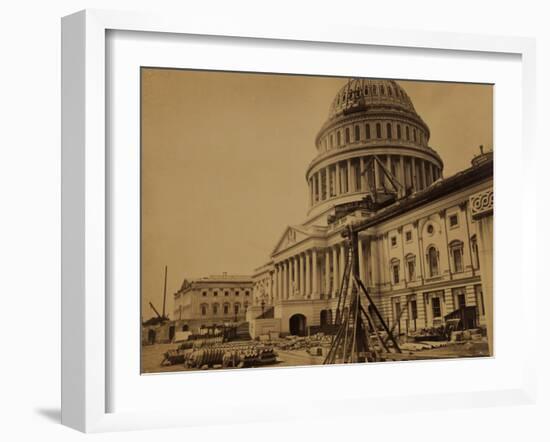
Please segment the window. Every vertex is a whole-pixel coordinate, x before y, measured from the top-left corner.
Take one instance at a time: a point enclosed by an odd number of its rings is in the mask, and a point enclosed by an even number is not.
[[[201,314],[202,316],[206,316],[207,312],[207,306],[206,304],[202,304],[201,307]]]
[[[330,148],[333,148],[334,146],[334,139],[332,133],[330,136]]]
[[[429,224],[427,227],[427,233],[431,235],[434,233],[434,228],[432,224]]]
[[[394,261],[392,264],[392,270],[393,282],[394,284],[398,284],[400,280],[399,275],[399,263],[398,261]]]
[[[380,86],[380,91],[381,95],[385,95],[385,90],[384,86]]]
[[[377,138],[381,138],[381,127],[380,123],[376,123],[376,134]]]
[[[429,271],[429,275],[430,277],[434,277],[438,275],[439,274],[439,270],[438,266],[439,262],[439,254],[435,247],[431,246],[428,250],[427,256]]]
[[[218,296],[218,292],[216,291],[214,291],[213,296],[216,297]]]
[[[229,296],[229,292],[227,291],[225,291],[224,294],[224,296]]]
[[[456,214],[454,214],[449,217],[449,223],[451,228],[459,226],[458,225],[458,215]]]
[[[397,245],[397,238],[394,236],[392,236],[391,239],[391,246],[394,247]]]
[[[373,95],[377,95],[377,89],[376,85],[374,86],[373,87]]]
[[[388,88],[388,95],[391,96],[393,95],[392,90],[392,89],[389,85]]]
[[[206,297],[207,296],[207,292],[205,291],[203,291],[202,294],[203,297]]]
[[[397,127],[397,139],[401,139],[401,134],[402,136],[401,129],[401,125],[398,124]]]
[[[239,296],[239,292],[237,289],[235,292],[235,296]]]
[[[392,127],[390,123],[387,123],[386,126],[387,138],[390,139],[393,137],[392,132]]]
[[[454,271],[458,273],[463,272],[463,246],[461,241],[453,241],[450,245],[451,254],[453,263]]]
[[[350,143],[350,132],[349,128],[346,128],[345,131],[345,143]]]
[[[355,132],[355,141],[359,141],[360,139],[360,128],[359,126],[355,126],[354,128]]]
[[[417,307],[417,303],[416,299],[414,299],[410,301],[411,317],[412,320],[416,320],[418,318]]]
[[[408,242],[412,241],[412,231],[407,231],[406,230],[405,235],[406,242]]]
[[[438,318],[441,317],[441,307],[440,298],[437,296],[432,298],[432,310],[433,316],[434,318]]]
[[[406,126],[405,131],[406,136],[406,140],[409,141],[410,139],[410,133],[409,126]]]
[[[366,138],[369,139],[371,138],[370,124],[367,123],[365,127],[366,129]]]
[[[229,312],[229,304],[225,303],[223,307],[223,311],[224,315],[227,315]]]
[[[414,142],[417,142],[417,133],[415,128],[413,128],[413,138]]]
[[[411,281],[415,281],[416,279],[416,260],[414,255],[408,255],[406,259],[407,261],[407,272],[408,280]]]
[[[245,291],[245,296],[249,296],[250,294],[250,292],[249,291]]]
[[[458,309],[466,307],[466,302],[465,291],[463,287],[459,288],[456,288],[452,289],[454,307]]]
[[[218,304],[214,304],[212,309],[213,311],[213,315],[217,315],[218,313]]]
[[[240,308],[240,304],[236,303],[235,305],[234,303],[234,311],[235,315],[238,315],[239,313]]]
[[[337,133],[337,146],[340,146],[341,144],[341,135],[339,131]]]

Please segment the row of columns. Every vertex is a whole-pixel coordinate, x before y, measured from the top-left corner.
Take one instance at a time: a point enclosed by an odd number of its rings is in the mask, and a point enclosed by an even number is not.
[[[368,188],[367,180],[378,189],[384,187],[390,188],[392,187],[378,162],[374,162],[374,168],[370,178],[364,170],[369,157],[362,156],[336,162],[319,170],[309,178],[309,185],[310,205],[312,206],[319,202],[324,201],[332,197],[359,192],[366,192]],[[377,157],[382,160],[386,169],[393,174],[402,185],[402,197],[406,187],[412,187],[416,190],[421,190],[430,185],[441,176],[440,170],[433,162],[413,157],[406,157],[402,155],[381,155]],[[405,158],[409,159],[406,165]],[[394,166],[392,171],[392,163]]]
[[[276,263],[272,276],[272,282],[270,286],[270,299],[277,300],[306,299],[320,299],[321,297],[336,296],[340,286],[347,258],[348,249],[344,243],[340,243],[322,250],[312,249],[288,258]],[[359,244],[360,278],[367,283],[366,259],[370,252],[365,252],[366,239],[360,239]]]

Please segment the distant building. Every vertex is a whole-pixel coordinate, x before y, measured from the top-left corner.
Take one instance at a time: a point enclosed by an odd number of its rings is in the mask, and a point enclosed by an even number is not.
[[[393,80],[351,80],[336,95],[330,108],[328,118],[316,137],[317,154],[306,169],[306,182],[309,188],[309,206],[304,223],[285,227],[267,262],[253,272],[254,289],[253,306],[247,313],[251,328],[265,333],[275,331],[300,335],[332,323],[336,312],[337,296],[348,251],[341,233],[348,222],[363,223],[366,227],[359,235],[360,276],[389,324],[396,323],[400,332],[441,325],[447,315],[467,306],[476,314],[472,326],[484,325],[491,312],[492,280],[493,152],[483,153],[472,162],[472,167],[450,177],[443,177],[444,164],[436,150],[429,146],[430,129],[418,114],[405,90]],[[364,200],[371,189],[396,201],[380,209],[368,210]],[[396,191],[382,169],[389,171],[402,184]]]
[[[252,302],[252,281],[251,276],[225,275],[214,275],[196,279],[184,280],[182,286],[174,295],[174,303],[173,320],[177,326],[178,330],[198,332],[201,327],[226,324],[241,323],[245,321],[246,313]]]

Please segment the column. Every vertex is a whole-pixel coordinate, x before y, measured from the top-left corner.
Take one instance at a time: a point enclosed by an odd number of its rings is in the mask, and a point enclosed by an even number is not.
[[[335,170],[336,186],[336,194],[337,196],[341,194],[341,182],[340,184],[341,178],[341,172],[339,162],[337,162],[335,166]]]
[[[309,180],[310,199],[310,206],[313,206],[314,202],[314,195],[313,180],[311,177]]]
[[[308,251],[306,251],[305,254],[305,293],[306,297],[310,295],[311,293],[311,282],[310,284],[311,278],[310,256]]]
[[[377,236],[371,236],[370,245],[371,243],[370,261],[372,265],[372,278],[371,285],[376,286],[379,282],[379,274],[378,276],[379,268],[379,257],[377,251]]]
[[[277,263],[275,266],[276,276],[276,284],[275,291],[276,299],[279,300],[281,299],[280,290],[280,267]]]
[[[411,178],[413,189],[413,191],[417,191],[419,189],[416,171],[416,159],[413,157],[411,157]]]
[[[365,157],[361,157],[360,160],[361,183],[361,189],[364,193],[368,189],[367,182],[367,174],[365,168]]]
[[[306,280],[307,274],[304,270],[304,265],[305,265],[307,269],[307,254],[300,253],[300,295],[303,296],[307,295],[306,284]]]
[[[472,217],[476,222],[476,235],[478,239],[478,249],[480,270],[481,276],[483,301],[485,306],[485,312],[487,327],[487,335],[490,355],[493,355],[493,251],[493,189],[488,189],[477,194],[470,196],[470,204]]]
[[[359,270],[359,274],[361,280],[365,285],[365,265],[363,249],[363,243],[362,239],[358,238],[358,250]]]
[[[345,264],[347,257],[344,243],[341,243],[340,245],[339,274],[339,278],[338,283],[339,285],[344,274]]]
[[[283,297],[284,299],[288,299],[288,284],[289,276],[288,278],[289,263],[288,259],[285,259],[285,262],[283,270],[283,292],[284,290]]]
[[[270,301],[273,302],[274,296],[274,277],[272,272],[270,272],[269,275],[269,285]]]
[[[432,184],[434,182],[433,171],[433,164],[430,162],[428,162],[428,185]]]
[[[381,168],[379,163],[377,162],[379,161],[374,160],[375,164],[374,170],[375,176],[375,185],[376,189],[378,189],[382,187],[382,183],[381,178],[382,178],[381,173]]]
[[[325,248],[325,282],[324,295],[328,296],[330,293],[330,259],[331,257],[330,252],[331,248],[327,248],[326,250]]]
[[[421,160],[420,163],[420,174],[423,190],[426,186],[426,178],[425,169],[425,165],[423,160]]]
[[[332,278],[333,286],[331,292],[332,295],[334,296],[337,290],[339,278],[338,259],[337,245],[332,248],[333,266]]]
[[[292,287],[291,296],[293,299],[296,295],[296,290],[300,291],[300,281],[299,277],[300,271],[298,268],[299,263],[298,258],[297,256],[293,256],[292,259],[293,268],[292,271]]]
[[[404,159],[403,155],[399,155],[400,169],[400,182],[402,186],[401,195],[402,197],[405,196],[406,188],[405,167]]]
[[[391,162],[391,157],[392,156],[388,155],[386,157],[386,168],[389,173],[392,173]],[[386,187],[391,189],[393,187],[388,177],[386,177],[387,183],[386,182]]]
[[[348,193],[351,193],[352,191],[352,185],[351,176],[352,178],[351,169],[351,161],[349,158],[347,161],[347,187]]]
[[[321,189],[321,171],[320,171],[316,173],[317,177],[317,201],[321,201],[322,193],[323,193]]]
[[[312,258],[311,256],[312,261],[311,265],[312,267],[312,287],[311,291],[313,300],[314,299],[319,299],[318,280],[318,276],[317,265],[318,267],[317,258],[317,253],[316,249],[313,249],[312,252]]]

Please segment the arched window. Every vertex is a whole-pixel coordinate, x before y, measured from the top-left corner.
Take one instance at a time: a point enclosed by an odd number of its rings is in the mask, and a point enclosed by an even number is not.
[[[202,304],[201,307],[201,315],[206,317],[208,308],[207,304]]]
[[[366,129],[366,139],[370,139],[371,137],[371,135],[370,124],[367,123],[365,127]]]
[[[375,84],[373,87],[373,95],[377,95],[377,88]]]
[[[409,126],[406,126],[405,130],[406,136],[406,140],[409,141],[410,139],[410,133]]]
[[[381,85],[380,88],[381,95],[385,95],[385,89],[383,85]]]
[[[397,126],[397,139],[401,139],[401,126],[399,123]]]
[[[477,237],[478,236],[474,235],[471,238],[471,242],[472,256],[473,260],[472,265],[475,270],[479,269],[479,253],[478,248]]]
[[[229,303],[225,303],[223,306],[223,311],[224,315],[228,315],[229,313],[230,305]]]
[[[345,130],[345,142],[346,144],[350,143],[350,130],[351,129],[347,128]]]
[[[389,85],[388,87],[388,95],[391,96],[392,96],[392,89]]]
[[[239,303],[235,303],[234,306],[234,311],[235,315],[238,315],[240,310],[240,305]]]
[[[431,246],[428,250],[427,255],[429,274],[430,277],[434,277],[438,275],[439,273],[439,253],[435,247]]]
[[[382,137],[381,134],[381,127],[380,123],[376,123],[376,134],[377,138],[381,138]]]
[[[339,130],[337,133],[337,146],[340,146],[341,144],[341,134]]]
[[[387,123],[386,126],[387,137],[388,139],[392,139],[393,135],[392,134],[392,127],[391,123]]]
[[[331,134],[330,137],[330,148],[332,149],[334,146],[334,141],[333,134]]]
[[[354,128],[355,132],[355,141],[359,141],[360,139],[360,128],[359,126],[355,126]]]
[[[367,96],[369,95],[369,90],[368,86],[365,86],[364,89],[364,95]]]
[[[213,304],[212,309],[212,311],[213,315],[218,315],[219,305],[217,304]]]
[[[463,272],[463,245],[462,241],[455,240],[451,242],[449,246],[453,264],[453,268],[454,272],[459,273]]]
[[[415,128],[413,128],[413,138],[414,142],[417,142],[417,133]]]

